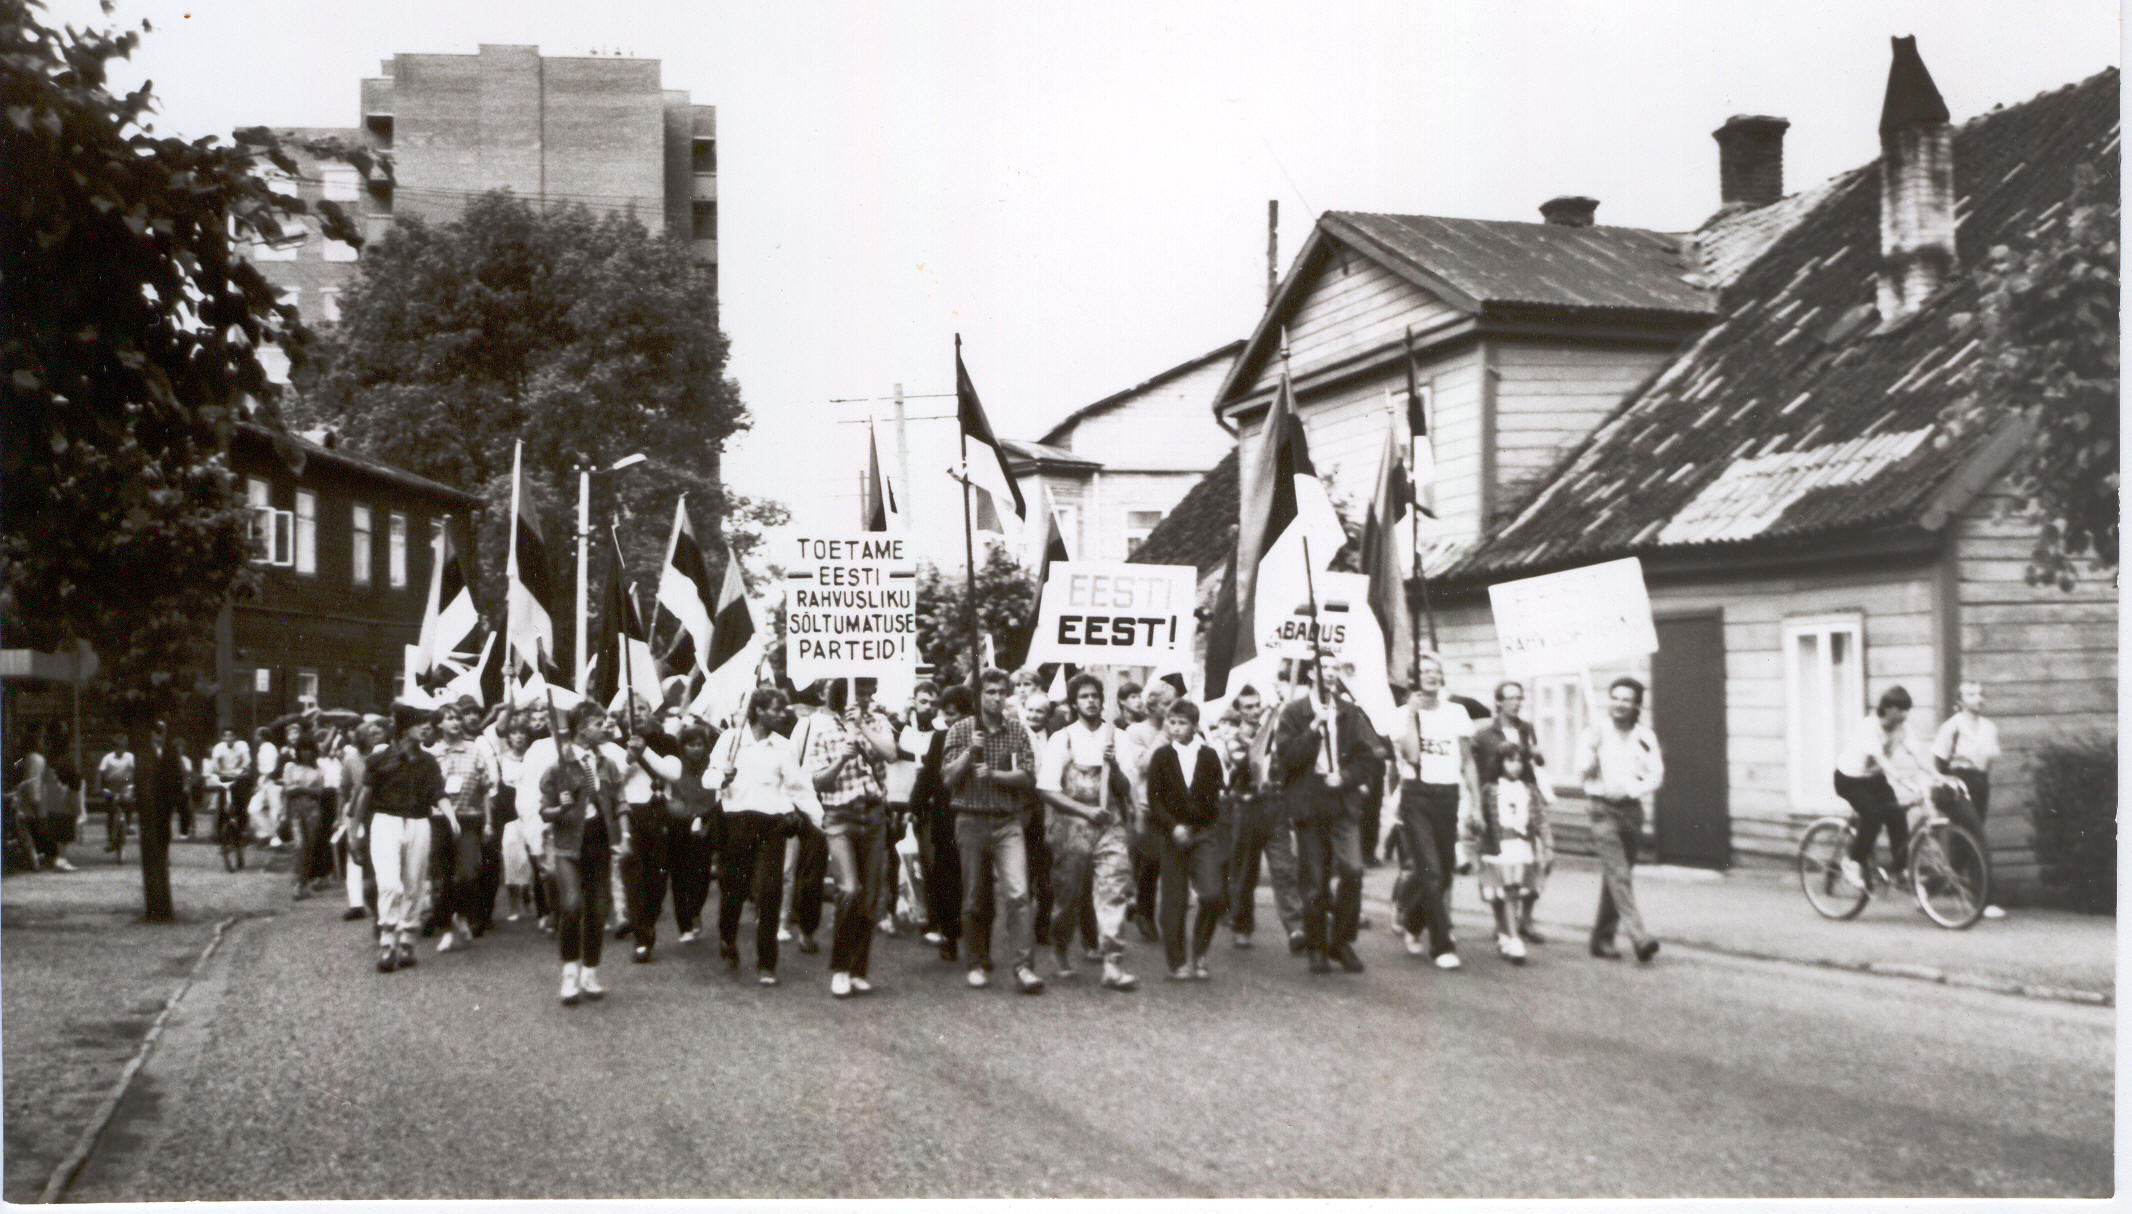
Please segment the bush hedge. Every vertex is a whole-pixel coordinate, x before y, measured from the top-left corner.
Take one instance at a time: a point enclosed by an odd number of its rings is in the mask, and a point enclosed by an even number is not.
[[[2114,736],[2106,740],[2050,746],[2038,751],[2032,762],[2034,800],[2030,814],[2035,830],[2035,846],[2045,889],[2075,909],[2096,913],[2114,913],[2116,897],[2117,750]]]

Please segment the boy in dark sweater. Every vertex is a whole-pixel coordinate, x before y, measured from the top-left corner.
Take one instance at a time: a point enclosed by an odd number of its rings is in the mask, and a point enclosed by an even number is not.
[[[1208,979],[1205,955],[1226,908],[1226,848],[1220,818],[1224,777],[1220,757],[1197,737],[1199,710],[1193,702],[1181,700],[1168,707],[1164,726],[1167,740],[1151,757],[1148,778],[1149,833],[1158,841],[1159,877],[1158,922],[1172,979]],[[1189,942],[1184,935],[1187,887],[1198,896],[1199,906]]]

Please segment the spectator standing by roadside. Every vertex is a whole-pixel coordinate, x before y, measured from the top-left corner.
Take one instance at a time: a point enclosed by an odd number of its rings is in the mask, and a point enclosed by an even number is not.
[[[1943,723],[1936,736],[1933,752],[1937,770],[1961,780],[1968,793],[1975,820],[1961,823],[1973,829],[1984,849],[1987,877],[1989,870],[1990,842],[1984,826],[1991,798],[1990,769],[2000,754],[1997,724],[1984,716],[1985,694],[1982,682],[1964,680],[1958,688],[1958,710]],[[1994,919],[2004,918],[2006,912],[1995,904],[1984,907],[1983,916]]]
[[[1639,680],[1626,676],[1613,680],[1608,689],[1608,721],[1587,725],[1580,738],[1577,767],[1589,801],[1593,842],[1602,863],[1602,888],[1589,946],[1592,956],[1617,960],[1620,955],[1613,944],[1617,926],[1630,936],[1638,962],[1647,963],[1659,952],[1659,941],[1647,931],[1636,906],[1632,875],[1644,817],[1644,801],[1662,787],[1664,768],[1658,741],[1648,726],[1639,722],[1645,689]]]

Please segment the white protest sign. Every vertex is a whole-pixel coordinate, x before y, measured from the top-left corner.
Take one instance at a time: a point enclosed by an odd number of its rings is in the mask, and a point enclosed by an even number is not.
[[[1189,658],[1192,647],[1197,572],[1193,567],[1106,561],[1059,561],[1052,564],[1042,595],[1028,659],[1031,663],[1070,662],[1082,665],[1158,665],[1180,655]]]
[[[1628,558],[1490,586],[1494,620],[1507,672],[1517,676],[1569,673],[1653,653],[1658,645],[1639,559]]]
[[[1309,590],[1315,593],[1317,616],[1312,619],[1310,595],[1306,592],[1284,613],[1267,616],[1259,640],[1259,652],[1289,659],[1311,660],[1319,656],[1332,660],[1348,657],[1349,648],[1359,639],[1357,623],[1367,617],[1369,634],[1381,643],[1381,631],[1377,629],[1367,601],[1368,579],[1364,574],[1323,572],[1314,574]]]
[[[818,678],[893,677],[917,663],[916,573],[904,537],[878,533],[848,536],[809,536],[796,539],[784,585],[787,611],[786,670],[793,683],[802,686]]]

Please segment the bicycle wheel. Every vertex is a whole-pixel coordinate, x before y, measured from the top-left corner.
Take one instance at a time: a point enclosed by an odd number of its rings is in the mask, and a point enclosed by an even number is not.
[[[1815,821],[1802,836],[1798,852],[1798,864],[1802,889],[1808,901],[1818,913],[1828,918],[1842,920],[1854,918],[1863,910],[1870,896],[1866,889],[1844,878],[1840,865],[1855,840],[1855,830],[1849,820],[1831,817]]]
[[[1967,928],[1979,919],[1988,900],[1988,873],[1983,847],[1975,835],[1964,827],[1942,820],[1927,824],[1912,843],[1908,875],[1912,891],[1921,910],[1940,927],[1957,930]]]

